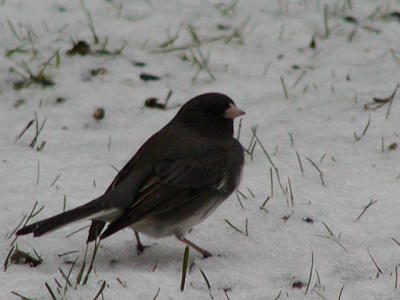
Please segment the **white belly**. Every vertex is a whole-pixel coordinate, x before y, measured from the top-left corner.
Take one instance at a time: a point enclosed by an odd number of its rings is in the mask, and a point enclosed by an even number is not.
[[[189,229],[196,225],[200,223],[214,212],[223,201],[217,201],[211,201],[208,206],[203,207],[194,214],[189,217],[182,220],[172,220],[167,222],[158,220],[157,218],[146,219],[131,225],[131,227],[134,231],[146,234],[154,238],[161,238],[169,236],[174,235],[184,236]],[[170,218],[173,219],[173,216]]]

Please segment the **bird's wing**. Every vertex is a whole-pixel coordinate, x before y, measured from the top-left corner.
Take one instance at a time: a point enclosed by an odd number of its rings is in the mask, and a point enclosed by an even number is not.
[[[128,163],[121,171],[114,180],[113,182],[118,184],[114,186],[113,183],[98,200],[98,206],[103,206],[104,210],[93,218],[89,231],[87,241],[88,243],[94,241],[99,236],[106,224],[109,218],[105,217],[111,211],[115,211],[115,209],[123,211],[129,207],[137,198],[137,194],[143,181],[152,173],[150,167],[147,167],[139,169],[132,169]]]
[[[125,165],[118,173],[113,180],[105,192],[102,198],[111,199],[111,201],[107,201],[111,206],[116,205],[114,206],[124,207],[129,206],[136,198],[136,194],[139,187],[143,180],[148,176],[151,171],[151,167],[146,167],[140,164],[141,157],[149,150],[158,148],[153,145],[156,136],[161,134],[161,130],[146,141],[138,151]],[[104,220],[93,219],[89,231],[87,241],[88,243],[94,241],[99,236],[106,224]],[[127,186],[123,188],[124,182]],[[132,178],[132,173],[134,173],[134,178]],[[130,191],[126,190],[130,188]],[[122,204],[120,200],[122,200]]]
[[[165,212],[194,200],[201,201],[201,197],[206,195],[213,189],[217,189],[224,179],[224,169],[222,163],[219,159],[212,161],[207,155],[200,158],[185,158],[174,160],[165,160],[157,164],[152,175],[147,178],[138,191],[137,198],[130,207],[126,209],[124,214],[110,224],[100,237],[104,238],[128,226],[137,222]]]
[[[154,156],[154,159],[158,159],[163,156],[163,152],[159,150],[163,147],[159,146],[164,143],[168,143],[169,137],[173,132],[166,127],[158,131],[145,142],[135,154],[124,166],[118,173],[109,186],[105,193],[107,193],[114,189],[119,185],[123,183],[130,175],[133,171],[141,170],[141,173],[150,173],[152,169],[148,167],[152,162],[153,159],[148,158]]]
[[[124,167],[120,170],[111,183],[107,189],[105,193],[109,192],[113,189],[125,179],[129,175],[130,171],[134,168],[135,164],[135,157],[134,157],[126,163]]]

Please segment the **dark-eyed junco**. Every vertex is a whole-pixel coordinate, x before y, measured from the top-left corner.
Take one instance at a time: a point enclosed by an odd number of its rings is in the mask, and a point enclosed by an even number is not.
[[[228,96],[217,93],[208,93],[197,96],[185,103],[170,122],[146,141],[133,157],[118,174],[104,194],[86,204],[27,226],[16,232],[17,236],[32,233],[36,237],[81,219],[89,219],[93,221],[89,231],[88,242],[94,241],[98,237],[105,238],[128,226],[134,230],[138,243],[138,250],[144,250],[137,233],[144,233],[152,237],[159,238],[175,235],[178,239],[197,250],[206,258],[212,254],[183,237],[188,230],[208,217],[238,186],[244,161],[244,154],[242,146],[233,136],[233,119],[244,114]],[[103,231],[107,222],[107,228]]]

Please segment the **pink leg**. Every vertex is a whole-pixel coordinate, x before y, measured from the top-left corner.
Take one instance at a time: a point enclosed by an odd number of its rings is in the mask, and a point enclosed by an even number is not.
[[[137,245],[136,247],[139,254],[141,254],[144,250],[146,248],[150,246],[146,246],[141,243],[140,237],[138,232],[134,231],[135,236],[137,241]]]
[[[206,250],[198,246],[192,242],[183,237],[176,235],[175,235],[177,239],[181,241],[199,252],[203,255],[203,258],[207,258],[212,256],[212,254]]]

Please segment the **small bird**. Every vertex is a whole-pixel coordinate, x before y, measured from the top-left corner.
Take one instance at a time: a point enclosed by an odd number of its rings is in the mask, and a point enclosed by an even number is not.
[[[133,229],[137,240],[137,248],[140,253],[145,247],[140,240],[139,233],[143,233],[155,238],[160,238],[173,235],[202,254],[204,258],[210,257],[211,253],[185,238],[186,232],[209,216],[235,189],[239,184],[244,162],[244,152],[242,146],[233,136],[233,119],[244,114],[228,96],[218,93],[206,93],[193,98],[184,104],[170,122],[148,139],[117,175],[103,195],[83,205],[27,226],[16,232],[17,236],[32,233],[36,237],[83,219],[88,219],[92,221],[89,231],[87,242],[92,242],[98,238],[103,239],[129,226]]]

